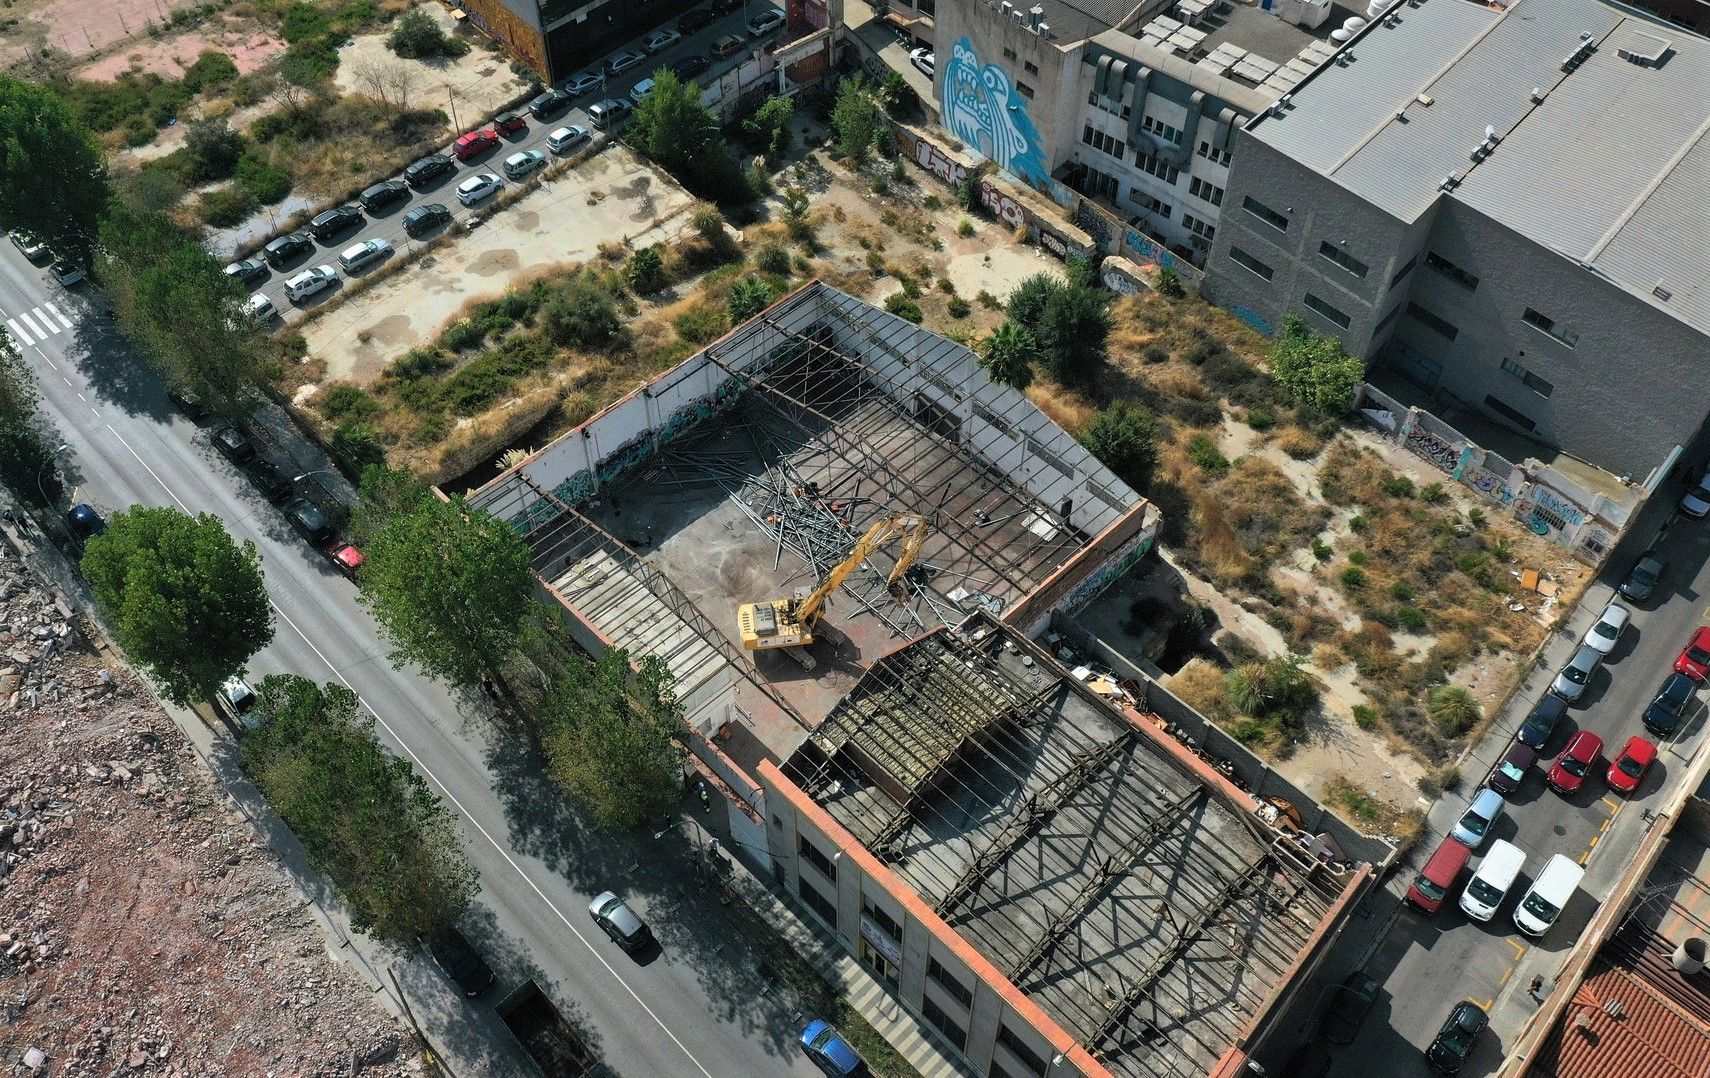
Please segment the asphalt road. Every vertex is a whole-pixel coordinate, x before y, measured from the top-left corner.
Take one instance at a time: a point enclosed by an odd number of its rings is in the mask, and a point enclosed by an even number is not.
[[[611,836],[586,828],[545,781],[527,739],[412,670],[395,670],[353,587],[295,535],[281,515],[211,448],[208,435],[171,407],[161,387],[104,318],[97,293],[61,289],[8,244],[0,248],[0,322],[21,328],[22,353],[39,378],[44,419],[67,448],[59,455],[73,502],[90,502],[107,517],[130,505],[171,506],[221,516],[234,537],[257,544],[276,618],[276,639],[249,664],[251,680],[277,671],[345,682],[376,714],[383,742],[413,762],[462,817],[467,850],[484,886],[466,930],[501,975],[482,1008],[529,976],[538,977],[617,1075],[817,1074],[793,1042],[800,1025],[787,998],[764,994],[765,978],[748,951],[685,885],[674,834],[662,842]],[[608,888],[622,892],[654,927],[663,951],[637,961],[595,930],[586,910],[590,896]],[[468,1034],[441,1028],[441,1038]]]
[[[1438,842],[1427,839],[1361,912],[1374,923],[1349,929],[1350,937],[1382,935],[1364,969],[1384,983],[1377,1002],[1353,1044],[1335,1051],[1334,1077],[1364,1078],[1375,1059],[1383,1059],[1385,1076],[1429,1075],[1422,1054],[1457,1001],[1471,998],[1492,1014],[1491,1025],[1462,1074],[1492,1074],[1537,1004],[1526,993],[1534,974],[1549,980],[1629,860],[1647,824],[1644,814],[1682,774],[1705,729],[1706,715],[1702,691],[1687,722],[1669,740],[1631,799],[1611,792],[1603,779],[1609,760],[1633,734],[1649,737],[1639,721],[1695,627],[1710,620],[1710,524],[1672,515],[1683,486],[1679,478],[1665,482],[1566,626],[1548,642],[1545,664],[1532,672],[1514,703],[1461,768],[1462,786],[1430,808],[1428,833],[1446,835],[1519,726],[1608,601],[1640,551],[1654,541],[1670,564],[1664,584],[1645,604],[1619,600],[1633,612],[1632,622],[1582,698],[1562,720],[1520,792],[1508,799],[1506,815],[1494,825],[1481,852],[1497,837],[1518,845],[1527,855],[1525,868],[1492,921],[1480,924],[1457,908],[1461,890],[1482,860],[1478,853],[1436,916],[1424,916],[1396,901]],[[1585,864],[1585,880],[1557,923],[1539,940],[1522,935],[1511,920],[1518,897],[1556,852]],[[1564,797],[1546,788],[1543,774],[1574,731],[1587,728],[1603,738],[1605,753],[1576,796]],[[1320,984],[1301,999],[1293,1039],[1309,1036],[1326,991]],[[1325,970],[1325,983],[1339,982],[1350,962]]]
[[[387,262],[374,262],[353,274],[347,274],[336,260],[342,250],[367,239],[386,239],[394,249],[393,259],[403,256],[413,244],[428,242],[446,230],[464,228],[471,217],[489,214],[494,195],[465,208],[455,196],[458,185],[476,174],[491,173],[510,186],[502,167],[503,160],[521,150],[536,149],[555,159],[544,143],[548,134],[562,126],[578,125],[597,137],[599,133],[588,120],[586,108],[605,98],[627,97],[636,84],[650,77],[659,68],[686,57],[706,56],[713,66],[696,80],[703,84],[742,62],[759,42],[746,34],[745,21],[771,6],[755,0],[746,9],[716,18],[715,22],[649,58],[644,64],[607,78],[606,85],[582,95],[570,108],[545,120],[536,120],[523,105],[516,112],[527,121],[526,129],[502,136],[497,146],[467,162],[456,162],[456,170],[375,214],[365,214],[362,223],[322,242],[257,282],[251,290],[266,295],[285,320],[294,321],[298,310],[305,310],[336,296],[345,278],[374,273]],[[295,304],[285,296],[285,281],[307,267],[331,264],[341,277],[339,284]],[[431,203],[443,204],[453,214],[453,220],[414,240],[406,234],[401,220],[410,209]],[[724,60],[713,60],[709,51],[714,39],[727,34],[741,36],[750,48]],[[490,127],[489,118],[459,116],[464,132]],[[624,47],[640,49],[639,39]],[[402,176],[372,178],[371,183]],[[662,25],[675,30],[675,19]],[[269,235],[269,240],[285,232],[281,229]],[[441,152],[450,153],[449,143]]]

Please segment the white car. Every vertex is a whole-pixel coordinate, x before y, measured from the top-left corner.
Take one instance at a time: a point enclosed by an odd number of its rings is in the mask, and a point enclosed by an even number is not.
[[[83,269],[65,258],[55,259],[50,268],[51,272],[55,278],[62,286],[69,287],[82,281],[86,278]]]
[[[287,298],[293,302],[299,302],[332,286],[338,279],[338,273],[332,265],[319,265],[305,270],[289,279],[285,287]]]
[[[918,47],[909,51],[909,59],[912,65],[929,78],[933,78],[935,73],[935,55],[930,49],[923,47]]]
[[[1597,621],[1585,634],[1582,643],[1607,656],[1614,648],[1622,631],[1629,622],[1631,617],[1630,611],[1619,603],[1611,602],[1602,613]]]
[[[339,256],[340,264],[346,272],[353,272],[371,264],[385,259],[394,252],[390,242],[377,238],[359,242],[345,249]]]
[[[1710,513],[1710,472],[1706,472],[1693,489],[1687,492],[1680,501],[1680,509],[1686,514],[1695,518],[1702,518]]]
[[[750,36],[756,38],[763,37],[775,31],[784,25],[785,17],[783,13],[775,9],[768,9],[753,17],[747,22],[747,30]]]
[[[583,72],[572,77],[565,83],[563,88],[565,92],[578,97],[600,87],[604,79],[599,73]]]
[[[590,135],[587,129],[578,125],[570,125],[553,130],[547,137],[546,144],[550,150],[556,153],[564,153],[578,146],[589,139]]]
[[[662,28],[649,33],[641,42],[642,48],[649,54],[656,54],[670,47],[680,41],[682,37],[681,33],[674,29]]]
[[[497,175],[490,173],[482,173],[463,181],[456,190],[456,196],[463,205],[469,206],[497,192],[503,183]]]
[[[636,84],[632,89],[629,96],[632,105],[638,108],[642,102],[654,92],[655,86],[655,79],[647,78]]]
[[[256,324],[263,324],[277,316],[277,309],[269,297],[261,293],[254,293],[245,302],[242,309],[246,317]]]

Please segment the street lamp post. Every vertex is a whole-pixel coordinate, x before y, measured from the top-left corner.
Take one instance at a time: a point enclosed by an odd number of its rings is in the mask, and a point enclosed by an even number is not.
[[[316,469],[297,475],[292,478],[293,483],[299,482],[311,476],[321,474],[336,474],[336,469]]]
[[[461,132],[461,128],[458,122],[455,107],[455,92],[448,87],[448,102],[450,106],[453,120],[454,135]]]
[[[38,492],[41,496],[44,509],[52,510],[51,500],[46,494],[44,484],[45,474],[48,467],[56,462],[58,455],[69,447],[69,443],[61,443],[52,450],[49,458],[38,471],[36,479]]]

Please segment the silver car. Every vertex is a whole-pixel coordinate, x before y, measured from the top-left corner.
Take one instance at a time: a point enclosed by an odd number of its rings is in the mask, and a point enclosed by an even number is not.
[[[1589,644],[1582,644],[1569,661],[1561,670],[1551,686],[1551,692],[1570,702],[1577,701],[1602,662],[1604,654]]]
[[[634,951],[646,945],[652,938],[648,927],[620,897],[610,891],[599,894],[589,905],[590,914],[610,939],[627,951]]]

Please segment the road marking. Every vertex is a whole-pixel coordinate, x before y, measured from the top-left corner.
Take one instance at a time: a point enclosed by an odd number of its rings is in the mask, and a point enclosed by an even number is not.
[[[1611,818],[1621,810],[1621,803],[1616,801],[1610,796],[1607,795],[1602,798],[1600,803],[1609,806],[1611,813]]]
[[[1611,816],[1604,821],[1600,827],[1599,831],[1599,835],[1605,834],[1613,822],[1614,817]]]
[[[44,318],[45,328],[39,327],[35,320],[30,317],[32,313],[40,313],[38,308],[30,312],[20,312],[18,319],[28,326],[33,333],[39,338],[44,339],[56,331],[52,323]]]
[[[72,330],[73,324],[53,303],[43,303],[41,309],[52,314],[62,325],[65,330]]]
[[[1527,945],[1512,939],[1505,940],[1515,951],[1515,962],[1519,961],[1529,949]]]
[[[1586,864],[1591,853],[1590,848],[1584,853],[1582,854],[1578,860],[1578,864],[1582,867]]]
[[[467,821],[511,867],[605,969],[632,997],[642,1009],[683,1052],[706,1078],[714,1077],[607,960],[595,950],[584,935],[508,853],[462,804],[448,786],[435,775],[378,712],[351,686],[342,673],[278,604],[269,597],[269,604],[283,622],[289,626],[342,684],[356,694],[362,705],[405,751],[417,767],[464,816]],[[189,508],[120,434],[108,423],[106,427],[181,509],[190,514]]]
[[[20,340],[25,346],[29,346],[35,343],[33,338],[19,326],[16,319],[7,319],[7,325],[12,335]]]
[[[1486,1000],[1470,1000],[1477,1005],[1488,1014],[1493,1010],[1494,1000],[1494,996],[1490,999]]]
[[[1499,992],[1505,985],[1515,971],[1516,966],[1511,966],[1504,970],[1501,977],[1499,978],[1498,987]]]

